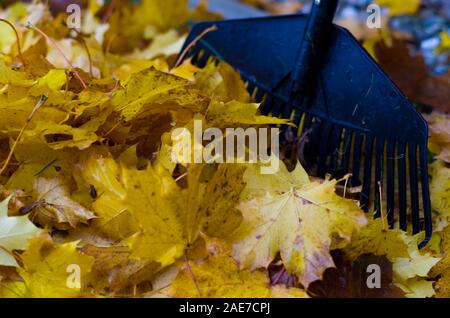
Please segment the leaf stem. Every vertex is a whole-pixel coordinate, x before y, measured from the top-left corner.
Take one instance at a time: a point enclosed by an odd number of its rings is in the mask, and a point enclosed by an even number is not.
[[[111,133],[122,123],[118,122],[116,124],[103,135],[104,138],[111,134]]]
[[[184,173],[179,176],[175,179],[175,182],[177,182],[188,175],[187,171],[186,173]]]
[[[89,63],[89,72],[91,77],[93,77],[93,63],[91,54],[88,46],[86,42],[82,36],[81,33],[78,37],[79,42],[80,41],[84,48],[87,54],[88,59]]]
[[[9,21],[5,19],[1,18],[0,17],[0,21],[5,23],[9,25],[13,30],[15,34],[19,57],[23,65],[25,66],[25,61],[23,57],[20,41],[20,38],[17,30],[15,26]]]
[[[14,152],[23,134],[24,133],[35,114],[38,109],[45,103],[48,98],[48,96],[46,95],[42,95],[40,99],[37,104],[36,104],[27,118],[26,122],[20,131],[18,136],[13,145],[9,153],[7,158],[4,163],[2,168],[0,170],[0,175],[2,175],[8,166],[12,158]]]
[[[2,250],[6,253],[15,258],[15,257],[14,253],[10,251],[5,247],[1,245],[0,246],[0,250]]]
[[[197,292],[198,297],[201,298],[202,298],[202,295],[196,280],[191,267],[190,266],[189,261],[187,255],[186,251],[184,255],[186,267],[188,272],[189,276],[194,284],[195,288]]]
[[[112,14],[113,13],[116,6],[116,0],[112,0],[108,7],[107,11],[106,12],[102,18],[101,23],[106,23],[109,19]]]
[[[88,88],[86,84],[79,73],[73,64],[64,53],[61,48],[57,45],[57,43],[46,34],[42,30],[35,26],[31,25],[31,28],[35,29],[38,33],[44,37],[60,54],[62,56],[66,63],[79,81],[84,89]]]
[[[59,160],[56,158],[52,160],[43,166],[38,172],[33,175],[34,176],[39,176],[41,174],[48,168],[57,161]]]
[[[276,276],[274,280],[271,284],[273,286],[277,284],[278,284],[278,283],[283,275],[286,271],[284,267],[283,266],[282,270],[279,271]]]

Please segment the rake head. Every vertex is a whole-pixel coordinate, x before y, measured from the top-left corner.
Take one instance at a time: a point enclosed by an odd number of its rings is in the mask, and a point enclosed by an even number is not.
[[[310,19],[304,15],[291,15],[274,17],[201,23],[195,26],[186,42],[185,47],[211,26],[217,26],[217,31],[208,33],[192,47],[186,57],[199,67],[205,66],[209,59],[224,61],[239,71],[247,85],[247,89],[255,100],[262,103],[261,109],[264,114],[292,119],[298,127],[296,131],[286,128],[284,135],[295,134],[308,140],[305,149],[306,165],[309,172],[324,177],[327,173],[338,178],[351,173],[351,186],[362,186],[361,203],[366,211],[374,207],[378,216],[385,215],[391,227],[396,226],[414,233],[425,230],[426,236],[421,246],[427,242],[431,234],[431,210],[428,184],[427,153],[428,128],[426,122],[396,86],[349,32],[335,25],[329,25],[327,41],[323,53],[315,70],[302,85],[300,94],[294,74],[309,66],[298,62],[304,48],[304,41],[310,41],[311,53],[315,55],[314,38],[310,39],[307,31],[302,42],[301,36],[308,27]]]

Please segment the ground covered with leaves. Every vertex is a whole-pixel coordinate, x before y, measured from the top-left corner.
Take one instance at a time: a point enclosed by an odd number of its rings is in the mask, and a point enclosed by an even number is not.
[[[431,124],[430,154],[431,189],[435,232],[428,247],[419,251],[416,245],[421,238],[387,226],[385,218],[374,220],[362,211],[357,202],[338,191],[338,180],[320,180],[309,177],[300,164],[286,165],[281,161],[279,173],[263,175],[259,164],[175,164],[171,159],[172,143],[171,132],[178,127],[192,127],[194,119],[202,121],[204,128],[259,127],[282,123],[280,119],[261,116],[237,73],[229,65],[209,63],[203,70],[176,59],[192,21],[218,18],[203,6],[189,10],[185,0],[145,0],[138,4],[120,0],[105,4],[92,0],[83,12],[81,30],[69,30],[66,24],[68,13],[52,13],[44,4],[15,2],[0,11],[0,217],[0,297],[326,297],[333,296],[356,297],[449,297],[450,289],[450,118],[437,112],[427,116]],[[366,285],[366,264],[379,263],[383,273],[381,289],[369,290]]]

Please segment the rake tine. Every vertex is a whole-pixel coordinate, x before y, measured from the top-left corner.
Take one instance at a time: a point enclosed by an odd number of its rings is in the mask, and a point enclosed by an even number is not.
[[[269,94],[266,98],[265,100],[260,107],[260,110],[263,115],[268,115],[270,112],[271,107],[272,109],[272,105],[273,103],[275,98],[271,95]]]
[[[293,110],[290,104],[285,104],[282,110],[281,117],[284,118],[291,118]]]
[[[191,49],[191,60],[192,64],[197,65],[197,63],[203,52],[203,49],[199,46],[197,46]]]
[[[411,199],[412,219],[413,233],[418,233],[420,230],[420,223],[419,208],[418,193],[417,162],[417,150],[416,145],[408,145],[408,160],[409,164],[410,186],[410,190],[411,194],[410,199]]]
[[[284,106],[284,102],[276,98],[274,98],[274,102],[272,103],[272,107],[270,111],[273,117],[279,117],[282,110]]]
[[[249,90],[249,94],[250,94],[252,100],[256,101],[256,96],[259,90],[260,90],[258,86],[252,82],[253,85],[252,86]]]
[[[344,137],[343,142],[343,156],[338,173],[339,173],[338,177],[342,177],[345,173],[347,171],[348,171],[351,152],[352,143],[353,135],[352,131],[349,129],[345,129]]]
[[[384,161],[383,163],[384,155],[384,139],[378,138],[376,140],[375,169],[375,173],[374,194],[375,201],[374,199],[374,208],[376,212],[375,216],[380,218],[382,210],[382,197],[380,189],[383,190],[383,167]]]
[[[319,165],[318,160],[318,156],[320,149],[321,144],[320,142],[321,138],[321,134],[324,130],[323,128],[323,124],[322,120],[318,119],[319,118],[313,116],[312,118],[311,127],[311,131],[309,145],[309,152],[308,157],[310,160],[310,164],[312,164],[317,163],[317,167]],[[317,174],[317,171],[313,174]]]
[[[395,163],[396,159],[395,154],[395,143],[391,141],[387,145],[387,158],[386,162],[387,168],[387,187],[386,191],[387,195],[387,206],[386,210],[388,222],[391,228],[394,224],[395,196]]]
[[[363,137],[360,133],[356,133],[355,138],[352,165],[353,163],[352,171],[352,175],[351,182],[352,186],[358,186],[361,184],[360,179],[360,167],[362,152],[362,141]]]
[[[422,194],[423,198],[424,218],[425,238],[419,245],[420,248],[426,245],[431,237],[432,233],[432,221],[431,206],[429,189],[428,184],[428,175],[427,168],[428,164],[427,155],[427,149],[419,149],[420,168],[421,174]]]
[[[255,100],[258,104],[259,103],[261,102],[263,98],[266,93],[262,88],[258,87],[258,91],[256,95],[255,96]]]
[[[311,128],[313,116],[309,113],[305,113],[305,116],[303,124],[303,129],[302,133],[306,132],[307,131]]]
[[[196,63],[199,68],[201,68],[205,67],[211,55],[205,50],[204,50],[203,54],[197,62],[198,63]]]
[[[399,216],[400,228],[405,231],[407,230],[407,197],[406,174],[406,144],[403,142],[399,142],[397,146],[397,155],[396,160],[397,158],[398,172],[398,189],[399,211]]]
[[[328,153],[330,154],[330,158],[327,170],[329,172],[334,176],[336,177],[336,175],[339,169],[338,167],[340,164],[341,159],[340,146],[342,138],[342,128],[338,127],[339,126],[334,126],[331,136],[331,147]]]
[[[302,127],[300,127],[303,115],[303,112],[295,111],[294,110],[292,118],[292,122],[296,125],[296,127],[292,127],[292,130],[295,137],[299,137],[300,129]]]
[[[294,111],[293,122],[297,127],[297,132],[299,128],[300,130],[300,126],[302,119],[302,115],[303,117],[304,112],[300,111]]]
[[[321,128],[319,133],[321,134],[319,142],[320,143],[319,150],[318,171],[318,175],[321,176],[325,173],[325,167],[328,151],[327,152],[329,145],[330,147],[330,142],[332,129],[332,125],[327,122],[323,121]]]
[[[285,104],[283,109],[282,112],[282,117],[285,118],[289,118],[292,116],[292,112],[299,112],[303,113],[303,111],[302,107],[305,103],[309,102],[308,98],[303,95],[297,97],[293,105],[293,101],[292,100],[288,103]]]
[[[366,135],[364,150],[364,172],[363,187],[361,195],[361,205],[366,212],[368,212],[369,208],[370,197],[371,181],[372,164],[373,142],[373,136]]]
[[[249,94],[252,96],[254,91],[256,87],[256,86],[252,81],[248,81],[247,87],[246,88]]]

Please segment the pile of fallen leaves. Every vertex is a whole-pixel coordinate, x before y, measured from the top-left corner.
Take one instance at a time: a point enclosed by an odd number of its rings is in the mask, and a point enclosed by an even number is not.
[[[256,127],[280,123],[279,119],[261,116],[237,73],[229,65],[209,63],[203,70],[175,60],[192,21],[213,18],[203,6],[190,11],[185,0],[143,0],[140,4],[114,0],[108,4],[93,0],[88,2],[79,31],[67,28],[68,13],[52,14],[44,4],[16,2],[0,11],[0,228],[0,297],[259,297],[364,296],[367,292],[365,263],[374,261],[382,264],[383,280],[379,296],[405,296],[413,297],[450,296],[450,226],[450,119],[444,116],[430,115],[432,137],[430,147],[435,156],[431,165],[431,186],[436,232],[427,248],[419,251],[416,244],[421,237],[389,229],[383,218],[374,220],[362,211],[357,202],[336,194],[337,180],[319,180],[310,178],[299,163],[291,172],[281,161],[279,173],[272,175],[261,174],[260,164],[175,164],[171,159],[172,144],[171,133],[176,128],[193,126],[193,119],[202,121],[204,127]]]

